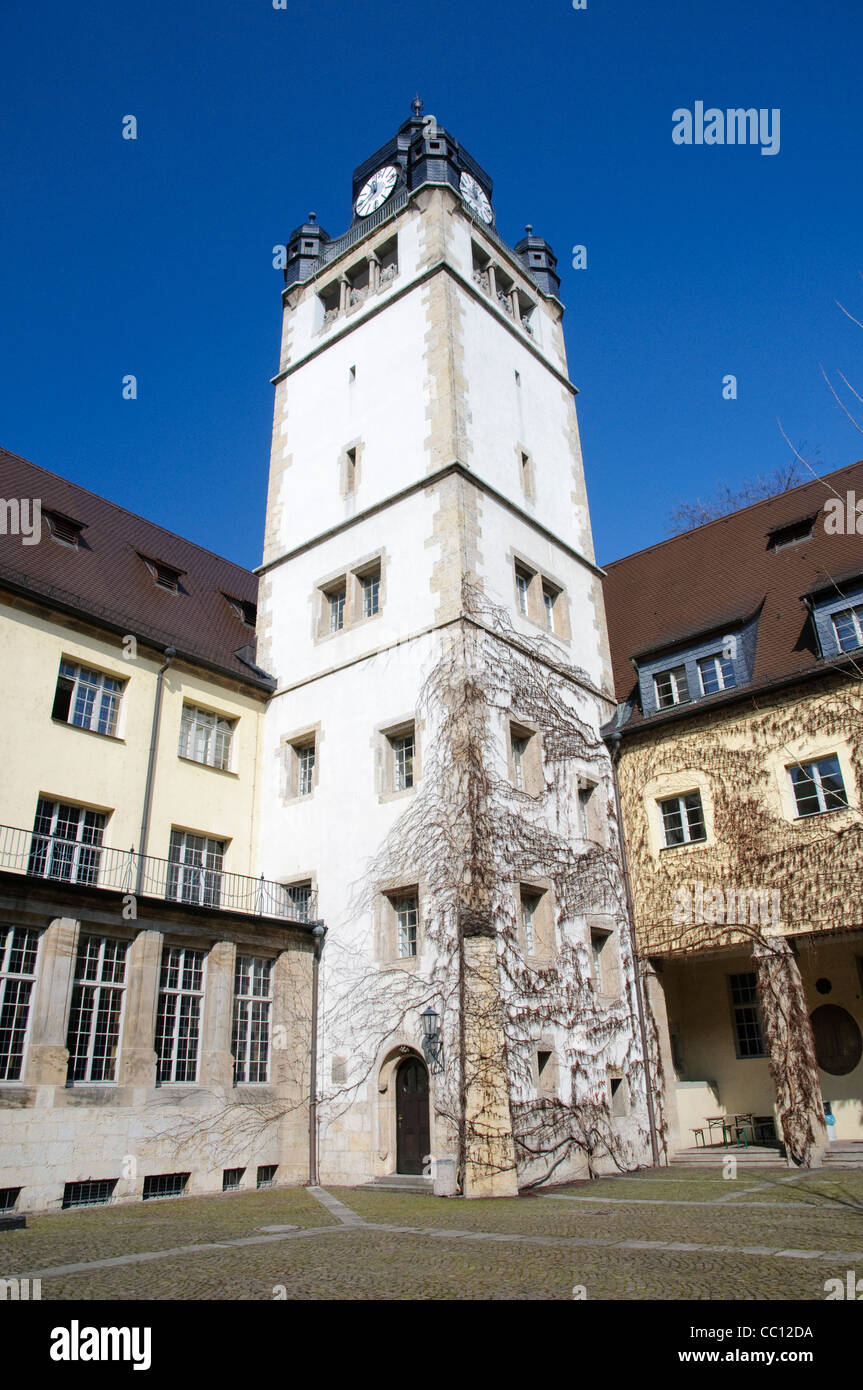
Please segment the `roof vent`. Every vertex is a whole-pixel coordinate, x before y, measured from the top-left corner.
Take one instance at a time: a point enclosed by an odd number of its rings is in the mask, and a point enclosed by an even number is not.
[[[61,543],[74,548],[78,547],[85,524],[77,521],[62,513],[43,509],[43,514],[47,520],[50,534],[54,539]]]
[[[255,603],[224,593],[224,596],[235,612],[245,625],[253,629],[256,629],[257,613],[257,608]]]
[[[180,593],[180,581],[184,571],[148,556],[141,554],[141,558],[145,563],[153,578],[156,586],[168,591],[176,593]]]
[[[778,550],[811,538],[818,513],[772,529],[768,533],[768,549]]]

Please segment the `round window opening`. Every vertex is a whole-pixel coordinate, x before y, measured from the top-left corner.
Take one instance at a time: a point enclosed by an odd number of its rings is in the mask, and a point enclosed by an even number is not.
[[[832,991],[832,984],[830,980],[825,977],[820,977],[815,984],[815,988],[819,994],[826,995]]]
[[[811,1016],[817,1061],[820,1068],[831,1075],[846,1075],[854,1070],[863,1056],[863,1036],[853,1016],[846,1010],[837,1005],[825,1004],[815,1009]]]

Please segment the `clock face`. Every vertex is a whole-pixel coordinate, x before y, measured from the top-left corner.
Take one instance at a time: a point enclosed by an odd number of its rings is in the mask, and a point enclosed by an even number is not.
[[[480,217],[485,223],[490,224],[493,219],[493,213],[489,200],[479,183],[467,172],[462,172],[460,178],[460,192],[465,201]]]
[[[360,191],[356,200],[355,209],[358,216],[363,217],[367,216],[381,206],[392,193],[398,178],[398,170],[395,166],[389,165],[381,168],[367,181]]]

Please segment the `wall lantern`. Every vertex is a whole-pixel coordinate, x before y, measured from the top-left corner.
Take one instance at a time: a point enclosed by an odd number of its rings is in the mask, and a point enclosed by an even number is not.
[[[422,1045],[425,1057],[430,1070],[434,1074],[441,1074],[444,1069],[442,1042],[440,1032],[440,1018],[430,1004],[420,1015],[423,1033]]]

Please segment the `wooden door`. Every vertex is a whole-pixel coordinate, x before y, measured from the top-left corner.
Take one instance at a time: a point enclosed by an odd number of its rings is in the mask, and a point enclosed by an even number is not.
[[[430,1138],[429,1111],[429,1083],[427,1067],[416,1057],[408,1057],[400,1064],[396,1076],[397,1156],[397,1172],[401,1174],[421,1175],[429,1152]]]

